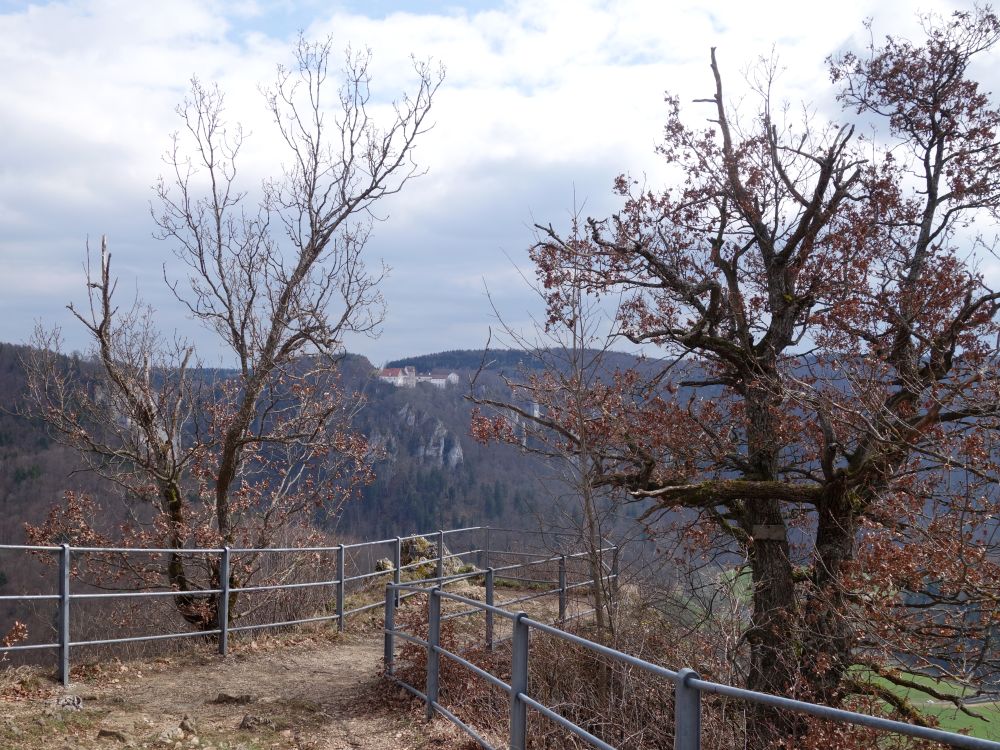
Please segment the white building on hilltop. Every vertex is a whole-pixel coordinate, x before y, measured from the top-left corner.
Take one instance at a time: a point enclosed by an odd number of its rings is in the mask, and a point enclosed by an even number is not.
[[[442,389],[459,383],[460,379],[459,375],[452,371],[438,369],[428,373],[417,373],[413,366],[407,366],[402,368],[384,368],[378,372],[379,379],[396,387],[414,388],[418,382],[425,382]]]
[[[446,370],[437,369],[428,374],[417,374],[417,382],[427,382],[434,386],[442,389],[450,385],[455,385],[459,383],[460,379],[457,373]]]
[[[398,387],[414,388],[417,381],[417,377],[415,368],[411,366],[400,368],[385,368],[380,371],[378,377],[382,381]]]

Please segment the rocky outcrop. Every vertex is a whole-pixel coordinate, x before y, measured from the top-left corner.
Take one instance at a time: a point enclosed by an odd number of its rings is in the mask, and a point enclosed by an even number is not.
[[[456,440],[445,456],[445,462],[449,469],[454,469],[464,461],[464,454],[461,445]]]
[[[402,423],[409,427],[414,427],[416,422],[416,414],[411,405],[408,403],[401,407],[397,414]]]
[[[400,548],[400,563],[403,569],[409,569],[419,578],[430,578],[436,575],[439,554],[438,544],[424,537],[417,536],[404,539]],[[459,558],[453,557],[446,545],[442,551],[445,557],[444,566],[444,575],[451,575],[461,571],[462,564]]]
[[[372,453],[376,460],[392,463],[400,458],[401,451],[405,450],[422,465],[453,470],[464,462],[464,452],[458,437],[450,431],[442,420],[432,415],[417,412],[408,402],[395,412],[399,431],[385,433],[375,430],[369,436]]]
[[[437,466],[444,466],[445,447],[450,433],[440,420],[435,419],[428,435],[423,438],[415,453],[416,458],[425,464]]]

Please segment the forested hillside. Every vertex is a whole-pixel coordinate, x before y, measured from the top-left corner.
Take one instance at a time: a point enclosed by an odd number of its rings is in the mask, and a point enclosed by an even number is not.
[[[20,358],[27,352],[25,347],[0,343],[0,543],[24,543],[24,522],[38,522],[51,504],[58,501],[65,489],[99,491],[100,483],[97,479],[80,471],[82,464],[76,454],[52,441],[41,421],[24,416],[26,382]],[[66,368],[79,370],[81,363],[77,358],[66,358]],[[0,559],[0,581],[4,562]]]
[[[533,523],[540,504],[545,505],[538,477],[545,473],[539,460],[510,446],[481,446],[468,435],[471,406],[466,399],[468,377],[482,360],[482,352],[463,352],[464,358],[451,357],[454,352],[418,358],[420,370],[449,366],[461,375],[461,382],[442,390],[424,382],[413,388],[398,388],[377,380],[374,368],[366,358],[348,354],[341,366],[344,386],[361,394],[363,403],[355,419],[355,428],[370,438],[379,453],[375,465],[376,480],[362,490],[362,497],[349,504],[338,518],[317,517],[316,522],[326,529],[360,537],[401,533],[465,524],[525,525]],[[26,382],[21,360],[27,348],[0,343],[0,543],[23,543],[25,522],[38,523],[52,504],[60,501],[66,489],[92,492],[106,516],[104,526],[116,522],[116,502],[109,502],[113,489],[85,470],[77,455],[54,441],[39,420],[27,416]],[[86,374],[87,362],[77,357],[66,357],[65,368]],[[503,388],[495,373],[489,372],[480,378],[491,388]],[[503,363],[516,365],[519,360],[510,353]],[[215,370],[213,377],[226,375]]]
[[[461,385],[440,389],[423,383],[412,389],[398,389],[378,381],[366,387],[367,402],[356,424],[383,452],[376,466],[376,481],[364,489],[364,499],[346,508],[340,526],[353,533],[395,534],[408,531],[479,524],[520,525],[534,522],[534,514],[544,502],[538,482],[544,471],[539,460],[508,446],[503,451],[476,443],[469,436],[470,405],[464,398],[465,388]]]

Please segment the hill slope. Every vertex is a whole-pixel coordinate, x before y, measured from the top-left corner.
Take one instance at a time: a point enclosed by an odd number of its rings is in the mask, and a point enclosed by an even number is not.
[[[465,398],[470,368],[456,367],[463,381],[442,390],[424,382],[411,389],[395,387],[377,380],[374,366],[364,357],[349,354],[342,362],[343,384],[363,395],[365,402],[353,426],[371,439],[384,453],[376,465],[376,482],[363,490],[363,497],[346,508],[342,518],[316,518],[321,525],[359,537],[392,535],[447,526],[487,523],[517,525],[531,522],[533,508],[540,495],[537,479],[543,468],[537,460],[509,446],[479,446],[469,435],[471,406]],[[112,495],[112,488],[85,471],[76,454],[53,441],[40,421],[27,416],[26,380],[21,361],[28,349],[17,345],[0,344],[0,543],[22,543],[24,522],[38,523],[52,504],[59,502],[65,490],[87,491],[100,499]],[[87,361],[68,356],[63,363],[68,370],[87,371]],[[114,522],[113,503],[104,503],[108,523]],[[484,379],[501,389],[497,377],[488,373]],[[225,377],[225,371],[206,371],[206,377]],[[4,561],[0,557],[0,587],[4,578]]]

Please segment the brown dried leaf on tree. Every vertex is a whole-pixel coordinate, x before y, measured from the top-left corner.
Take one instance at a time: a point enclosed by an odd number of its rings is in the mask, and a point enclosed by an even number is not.
[[[726,102],[720,65],[713,49],[709,125],[691,128],[682,118],[678,100],[672,97],[660,155],[685,177],[664,191],[647,190],[625,175],[615,183],[623,208],[610,218],[588,220],[587,253],[550,226],[539,226],[540,239],[531,251],[539,283],[548,293],[550,326],[570,321],[574,289],[622,300],[618,322],[626,339],[661,353],[664,368],[653,377],[623,371],[591,389],[593,419],[579,432],[550,376],[528,384],[544,415],[521,414],[576,452],[601,450],[597,482],[621,488],[643,507],[652,530],[676,522],[685,535],[690,560],[737,559],[749,573],[749,610],[733,660],[749,688],[840,706],[877,696],[907,720],[934,723],[882,683],[907,684],[907,671],[923,671],[976,689],[1000,676],[1000,654],[992,643],[1000,620],[996,427],[1000,416],[1000,294],[989,287],[976,259],[994,251],[997,238],[976,232],[1000,214],[1000,111],[969,73],[975,61],[993,50],[1000,36],[1000,19],[984,7],[943,18],[926,16],[923,43],[894,39],[829,61],[843,106],[875,128],[874,136],[858,136],[853,125],[798,119],[776,105],[774,64],[767,64],[749,77],[759,105],[752,117],[736,117]],[[751,709],[751,729],[759,746],[810,727],[764,709]],[[505,440],[501,422],[479,422],[479,434]],[[973,712],[948,690],[927,691]]]

